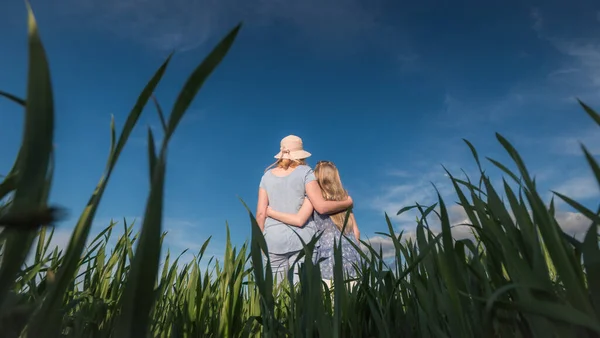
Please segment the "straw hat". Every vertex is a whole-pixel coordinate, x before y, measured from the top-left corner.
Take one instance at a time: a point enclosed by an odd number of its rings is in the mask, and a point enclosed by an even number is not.
[[[280,152],[275,155],[274,158],[279,159],[285,159],[298,160],[307,158],[311,156],[311,154],[303,149],[303,143],[301,138],[297,136],[293,135],[289,135],[281,140],[280,145]]]

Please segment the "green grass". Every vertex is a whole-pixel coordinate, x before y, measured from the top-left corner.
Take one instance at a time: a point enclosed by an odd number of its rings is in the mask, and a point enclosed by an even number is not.
[[[475,239],[454,240],[445,201],[441,198],[432,206],[409,206],[399,211],[419,210],[415,239],[405,239],[395,231],[387,215],[388,235],[395,248],[395,266],[386,265],[381,250],[368,246],[354,284],[350,285],[337,264],[332,291],[325,288],[317,266],[309,260],[316,239],[305,245],[306,263],[300,266],[299,281],[275,283],[268,265],[263,264],[261,252],[267,252],[266,244],[250,210],[251,240],[238,248],[233,247],[228,237],[223,261],[202,262],[208,239],[191,262],[183,263],[169,252],[161,264],[163,191],[169,141],[199,89],[229,51],[241,26],[236,26],[193,71],[167,117],[157,101],[153,100],[162,121],[164,138],[157,150],[152,131],[148,130],[149,179],[151,187],[140,232],[134,233],[132,224],[114,222],[94,238],[90,238],[91,225],[121,151],[169,64],[171,56],[156,71],[136,101],[118,138],[111,120],[111,147],[104,173],[77,222],[65,251],[49,247],[54,228],[40,226],[58,215],[47,203],[53,175],[53,92],[46,55],[29,5],[29,74],[25,100],[1,91],[0,95],[24,107],[25,126],[21,145],[14,167],[0,182],[0,306],[0,336],[7,337],[461,337],[600,337],[600,250],[598,244],[599,212],[587,208],[566,196],[555,195],[590,219],[590,228],[582,242],[566,235],[556,221],[554,203],[544,203],[526,166],[513,146],[500,135],[495,135],[511,158],[514,170],[492,159],[486,159],[507,174],[501,187],[493,187],[474,146],[465,140],[481,172],[477,180],[449,175],[460,204],[466,211]],[[582,152],[600,185],[600,166],[582,144]],[[441,220],[441,233],[435,235],[428,226],[432,217]],[[600,116],[580,101],[585,112],[600,126]],[[33,255],[32,264],[25,264],[30,251]],[[341,259],[340,249],[336,248],[336,262]]]

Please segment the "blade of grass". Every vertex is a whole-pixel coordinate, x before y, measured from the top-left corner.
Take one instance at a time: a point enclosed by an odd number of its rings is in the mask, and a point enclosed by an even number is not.
[[[158,273],[161,248],[160,242],[162,223],[164,187],[166,159],[166,149],[163,148],[157,160],[149,196],[147,202],[139,243],[136,248],[129,277],[123,292],[123,303],[120,315],[115,330],[116,337],[145,337],[150,327],[149,322],[149,315],[152,310],[155,298],[153,297],[154,283]]]
[[[18,97],[9,93],[2,91],[0,91],[0,97],[4,97],[13,102],[24,107],[26,106],[26,102],[25,100]]]
[[[192,73],[186,82],[183,88],[180,92],[176,100],[169,118],[167,130],[163,143],[167,143],[183,116],[185,112],[206,80],[220,63],[228,52],[234,41],[240,29],[242,24],[240,23],[229,32],[217,45],[196,69]]]
[[[587,114],[600,126],[600,114],[596,113],[593,109],[578,99],[577,98],[578,103],[582,106]]]
[[[169,55],[143,90],[129,115],[114,149],[110,152],[106,167],[106,171],[89,200],[87,205],[82,213],[72,234],[68,245],[64,260],[57,275],[56,281],[41,306],[31,320],[29,327],[29,337],[40,337],[45,332],[51,332],[58,329],[60,313],[58,309],[65,293],[72,279],[78,268],[78,262],[87,240],[94,217],[112,172],[120,155],[148,100],[161,79],[173,55]],[[110,135],[114,134],[113,128]]]
[[[592,303],[596,311],[596,318],[600,323],[600,249],[598,245],[598,224],[594,223],[590,227],[587,232],[582,247],[582,251],[584,264],[587,275],[587,283],[589,291],[591,295]]]
[[[21,146],[16,189],[10,210],[19,213],[35,210],[46,205],[44,198],[47,175],[51,157],[54,128],[54,106],[52,86],[50,78],[50,73],[45,51],[39,35],[36,20],[28,2],[26,2],[28,17],[29,44],[27,95],[29,103],[25,109],[25,118],[23,140]],[[3,255],[11,259],[2,262],[0,269],[0,304],[4,303],[7,292],[14,281],[14,277],[21,267],[27,255],[35,237],[35,233],[21,232],[11,229],[4,229],[7,240],[3,249]]]

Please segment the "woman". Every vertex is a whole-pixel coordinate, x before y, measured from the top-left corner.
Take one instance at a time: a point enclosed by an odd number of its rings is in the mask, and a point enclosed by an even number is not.
[[[281,140],[279,153],[274,156],[278,160],[267,169],[261,179],[259,189],[256,216],[257,223],[263,232],[269,252],[269,257],[274,277],[281,281],[303,248],[298,234],[306,244],[314,235],[316,231],[315,222],[307,217],[301,224],[292,225],[267,216],[267,207],[271,206],[277,210],[288,213],[297,213],[307,196],[312,202],[311,206],[321,214],[336,213],[346,209],[352,206],[352,200],[349,196],[344,200],[329,201],[324,199],[312,169],[306,165],[305,159],[312,155],[303,149],[303,143],[300,137],[289,135]]]
[[[351,277],[357,276],[354,266],[360,258],[359,254],[351,244],[343,242],[349,239],[359,246],[360,240],[360,233],[353,212],[349,214],[345,229],[344,224],[347,212],[343,211],[330,215],[323,214],[311,204],[314,200],[310,196],[305,201],[298,213],[294,214],[287,213],[273,206],[267,208],[267,216],[276,219],[288,224],[295,225],[304,224],[312,215],[317,232],[321,232],[315,259],[325,259],[320,263],[322,278],[328,281],[333,280],[333,266],[334,262],[333,255],[335,243],[342,237],[342,253],[343,269]],[[321,197],[328,201],[344,201],[348,195],[342,184],[339,173],[335,165],[329,161],[319,161],[315,167],[314,172],[322,192]],[[341,236],[343,229],[346,236]]]

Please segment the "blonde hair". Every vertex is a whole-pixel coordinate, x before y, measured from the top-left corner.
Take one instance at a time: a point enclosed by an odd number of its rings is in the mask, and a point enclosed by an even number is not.
[[[346,199],[348,195],[342,184],[338,169],[336,167],[331,161],[319,161],[315,167],[314,172],[321,189],[322,193],[324,199],[330,201],[341,201]],[[343,211],[338,213],[330,215],[330,217],[338,229],[341,231],[344,225],[347,211]],[[353,219],[349,216],[344,233],[348,233],[353,230],[354,224]]]
[[[272,168],[273,167],[282,168],[280,169],[286,170],[291,168],[295,168],[300,165],[306,165],[306,160],[304,159],[293,160],[291,159],[278,159],[277,161],[265,169],[265,172]]]

